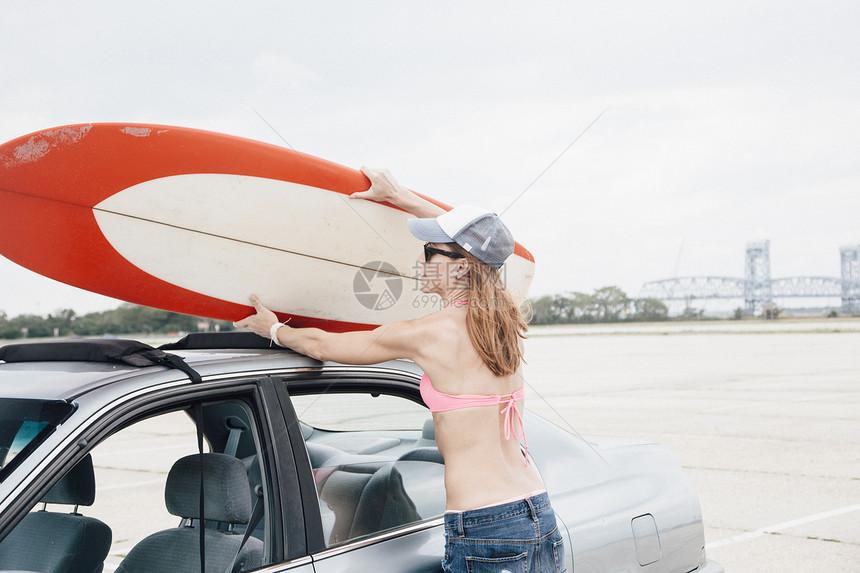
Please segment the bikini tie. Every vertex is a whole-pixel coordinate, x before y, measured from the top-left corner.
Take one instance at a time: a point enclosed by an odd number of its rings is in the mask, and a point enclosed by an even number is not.
[[[499,413],[505,416],[504,425],[504,431],[505,439],[509,440],[512,434],[518,440],[522,439],[524,443],[524,459],[525,465],[528,465],[528,446],[522,416],[516,404],[516,400],[511,393],[508,397],[507,404]],[[511,415],[512,410],[516,418],[516,420],[519,424],[519,432],[514,424],[515,420]]]

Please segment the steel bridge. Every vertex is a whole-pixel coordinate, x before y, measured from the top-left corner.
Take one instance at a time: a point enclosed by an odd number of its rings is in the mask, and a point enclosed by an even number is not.
[[[776,298],[813,298],[818,297],[841,298],[843,313],[860,313],[860,245],[840,248],[842,273],[842,278],[806,276],[770,279],[769,241],[747,243],[746,253],[745,278],[711,276],[672,278],[645,283],[640,292],[640,298],[654,298],[663,301],[691,301],[695,299],[744,299],[746,315],[757,315]]]

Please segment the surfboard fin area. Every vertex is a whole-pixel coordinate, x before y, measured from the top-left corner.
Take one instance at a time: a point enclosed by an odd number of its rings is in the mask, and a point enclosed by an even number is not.
[[[23,136],[0,146],[0,254],[22,266],[60,282],[125,301],[185,314],[234,321],[253,312],[246,299],[254,292],[284,320],[298,326],[315,326],[331,331],[369,329],[389,321],[420,316],[438,307],[417,289],[416,272],[421,243],[407,231],[406,213],[387,204],[347,200],[350,194],[368,189],[370,183],[360,171],[281,147],[232,136],[179,127],[141,124],[94,123],[58,127]],[[513,295],[525,299],[534,269],[533,257],[520,244],[504,269]]]

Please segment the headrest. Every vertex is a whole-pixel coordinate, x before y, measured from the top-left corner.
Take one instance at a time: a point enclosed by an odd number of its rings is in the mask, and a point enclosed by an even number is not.
[[[235,457],[218,453],[205,453],[186,456],[175,462],[168,475],[165,490],[165,501],[167,509],[171,514],[179,517],[196,519],[200,517],[199,504],[201,465],[201,455],[203,468],[204,519],[234,524],[248,522],[251,512],[250,486],[243,463]]]
[[[93,504],[95,497],[95,478],[91,455],[88,454],[83,458],[58,482],[50,489],[42,499],[43,502],[60,504],[89,506]]]
[[[408,451],[402,454],[397,461],[417,461],[444,464],[444,459],[437,447],[419,447]]]

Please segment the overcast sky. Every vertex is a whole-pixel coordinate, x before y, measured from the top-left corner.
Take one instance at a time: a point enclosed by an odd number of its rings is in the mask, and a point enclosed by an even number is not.
[[[676,276],[712,275],[742,277],[745,243],[762,238],[771,240],[772,277],[839,276],[839,246],[860,243],[860,5],[856,0],[817,2],[772,1],[410,2],[221,2],[184,0],[180,2],[3,2],[0,32],[0,142],[53,126],[84,122],[146,122],[207,129],[284,145],[254,111],[261,113],[293,148],[346,165],[388,166],[402,184],[451,204],[474,203],[502,212],[599,113],[606,112],[558,162],[503,215],[515,236],[538,260],[533,296],[617,285],[635,297],[644,282]],[[117,302],[61,285],[0,259],[0,308],[11,316],[70,307],[81,313],[116,307]]]

